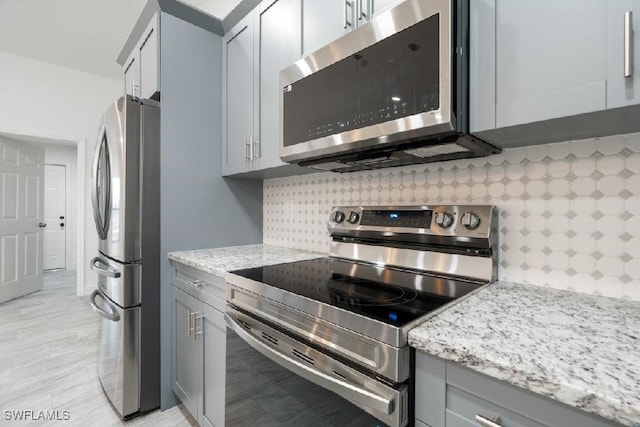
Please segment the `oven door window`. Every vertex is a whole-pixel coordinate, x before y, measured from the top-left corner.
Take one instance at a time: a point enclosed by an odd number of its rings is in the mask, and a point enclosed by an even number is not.
[[[342,427],[346,426],[381,427],[388,425],[339,395],[316,384],[289,370],[267,357],[247,342],[232,329],[227,328],[226,391],[225,425],[268,426],[331,426]],[[298,357],[306,357],[302,354]]]
[[[438,110],[440,106],[440,46],[440,15],[436,14],[406,29],[376,43],[291,85],[283,96],[283,111],[285,124],[283,139],[284,146],[289,146],[426,112]]]

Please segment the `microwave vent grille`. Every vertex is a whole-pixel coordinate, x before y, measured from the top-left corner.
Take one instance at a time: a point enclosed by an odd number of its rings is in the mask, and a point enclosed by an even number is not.
[[[406,150],[403,152],[417,157],[426,158],[443,155],[468,152],[472,151],[467,148],[458,144],[452,143],[447,144],[443,144],[439,145],[429,146]]]

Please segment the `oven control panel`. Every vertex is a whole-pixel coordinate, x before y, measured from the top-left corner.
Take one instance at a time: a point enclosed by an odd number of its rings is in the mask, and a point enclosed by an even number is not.
[[[366,232],[368,237],[374,237],[375,233],[379,233],[383,237],[389,237],[392,233],[463,237],[488,238],[496,220],[494,207],[489,205],[439,205],[435,206],[357,206],[335,207],[331,210],[328,226],[331,235],[361,235]]]

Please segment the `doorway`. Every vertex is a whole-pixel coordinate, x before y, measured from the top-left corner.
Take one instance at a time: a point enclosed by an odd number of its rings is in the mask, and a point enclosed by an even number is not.
[[[66,270],[76,270],[76,292],[78,296],[85,295],[85,266],[87,262],[85,255],[85,242],[88,231],[84,229],[87,223],[86,218],[89,213],[85,205],[88,178],[87,173],[86,141],[82,138],[63,138],[48,135],[19,133],[15,131],[0,129],[0,137],[9,138],[19,143],[23,142],[37,145],[48,150],[50,154],[53,151],[66,151],[67,153],[64,158],[45,156],[45,163],[62,165],[66,166],[66,176],[67,198],[65,220],[66,239],[65,250],[65,258]],[[40,263],[44,259],[42,255]]]
[[[67,217],[67,165],[51,164],[45,163],[44,168],[44,221],[45,225],[44,234],[44,264],[43,268],[45,271],[66,269],[67,265],[66,253],[67,239],[66,225]],[[45,158],[47,150],[45,147]]]

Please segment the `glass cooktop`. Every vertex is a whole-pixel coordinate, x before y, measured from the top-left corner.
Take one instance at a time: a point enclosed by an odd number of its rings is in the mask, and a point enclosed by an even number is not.
[[[480,285],[468,282],[391,268],[351,262],[328,258],[315,259],[234,271],[232,273],[246,278],[380,321],[397,327],[401,327],[465,294],[477,289]]]

